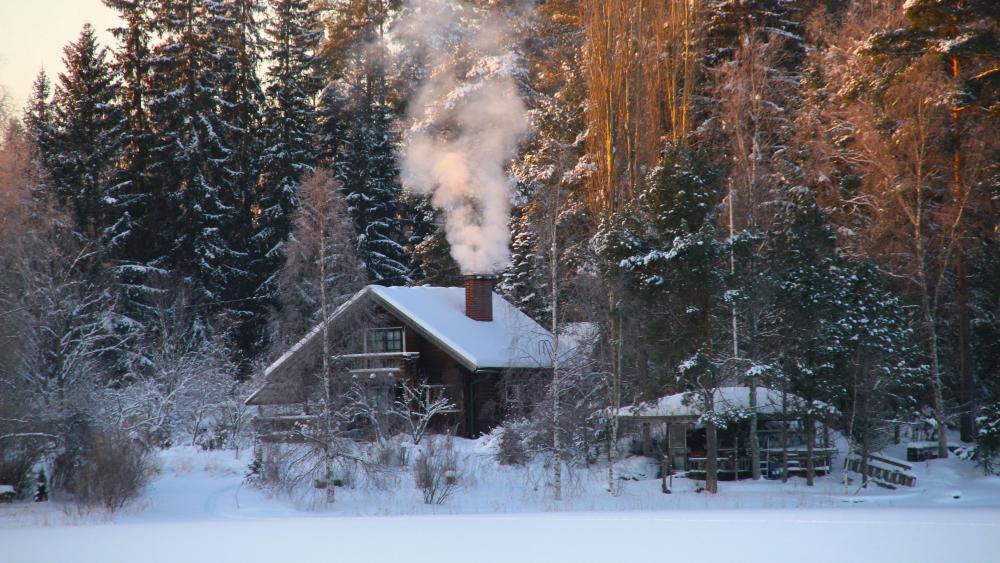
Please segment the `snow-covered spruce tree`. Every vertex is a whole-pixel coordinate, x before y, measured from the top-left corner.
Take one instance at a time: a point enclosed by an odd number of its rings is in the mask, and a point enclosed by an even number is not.
[[[420,283],[444,287],[462,285],[462,272],[451,254],[451,248],[449,244],[443,227],[439,227],[435,232],[425,238],[413,248],[413,257],[420,277],[415,279]]]
[[[522,311],[535,319],[544,319],[549,309],[544,294],[547,290],[543,272],[544,261],[538,246],[539,242],[531,224],[530,209],[522,209],[520,214],[512,218],[511,264],[502,272],[497,289]]]
[[[359,55],[349,78],[349,98],[355,103],[349,108],[345,126],[345,134],[337,164],[337,171],[349,210],[358,232],[357,247],[359,256],[366,265],[370,282],[385,285],[398,285],[410,282],[412,269],[404,244],[399,209],[401,195],[396,158],[396,136],[392,126],[392,112],[385,99],[385,79],[383,71],[375,66],[375,62]]]
[[[641,304],[645,313],[644,338],[648,340],[654,357],[674,379],[673,385],[695,393],[702,406],[707,441],[706,490],[717,493],[717,429],[719,422],[714,415],[713,392],[722,385],[724,375],[719,366],[719,317],[727,312],[723,299],[725,277],[728,273],[725,246],[716,238],[715,209],[721,195],[718,171],[710,165],[705,154],[682,146],[668,145],[663,151],[660,163],[650,176],[649,183],[632,208],[615,217],[613,224],[603,226],[597,237],[598,252],[609,277],[622,279],[629,294]]]
[[[51,98],[51,83],[44,70],[37,75],[33,84],[32,91],[27,103],[23,120],[25,125],[26,131],[33,144],[37,159],[37,164],[48,170],[48,162],[54,151],[53,143],[55,120],[53,106]]]
[[[984,237],[977,252],[973,274],[975,293],[975,321],[973,325],[974,358],[977,370],[975,375],[980,395],[978,402],[974,457],[985,472],[996,472],[1000,465],[1000,243],[994,237]]]
[[[417,248],[436,234],[440,227],[437,223],[435,211],[428,197],[404,191],[401,196],[399,207],[400,221],[406,254],[411,258],[412,270],[410,276],[412,281],[416,283],[431,283],[422,281],[428,276],[421,267],[421,263]]]
[[[316,104],[322,85],[317,56],[323,34],[317,9],[307,0],[272,0],[271,13],[265,32],[269,64],[266,82],[267,103],[264,114],[264,146],[260,164],[260,211],[252,241],[253,274],[257,284],[257,297],[263,303],[274,305],[277,278],[285,260],[284,245],[291,234],[293,217],[297,208],[301,178],[317,164],[319,149]]]
[[[1000,463],[1000,402],[994,402],[985,405],[979,409],[976,421],[977,428],[973,458],[986,474],[995,474]]]
[[[845,389],[838,367],[845,358],[846,351],[827,344],[839,322],[848,312],[839,291],[836,276],[830,273],[837,270],[836,239],[808,188],[800,187],[782,201],[782,212],[771,227],[764,256],[770,267],[769,280],[774,284],[770,308],[777,314],[766,317],[760,330],[771,337],[761,343],[778,356],[772,362],[758,364],[785,396],[791,392],[802,398],[807,405],[806,412],[794,414],[804,415],[810,453],[815,441],[812,431],[817,421],[831,415],[813,405],[840,404]],[[811,486],[815,475],[811,454],[806,467],[807,484]],[[783,452],[787,446],[789,427],[784,423],[781,436]],[[782,461],[782,479],[788,478],[788,456],[785,452]]]
[[[883,449],[892,437],[895,420],[904,412],[912,412],[925,388],[926,366],[918,365],[914,335],[900,299],[884,288],[880,272],[871,264],[844,264],[830,272],[840,287],[836,294],[848,313],[839,320],[827,343],[831,349],[843,349],[840,376],[847,392],[842,411],[846,419],[843,424],[852,443],[862,455],[861,473],[864,485],[868,480],[866,468],[868,454]]]
[[[152,177],[150,167],[154,162],[153,148],[155,140],[150,117],[150,73],[152,66],[151,40],[155,21],[155,0],[104,0],[105,4],[117,13],[123,25],[111,30],[118,43],[113,49],[112,66],[120,82],[117,103],[121,109],[124,122],[120,134],[121,149],[109,190],[112,221],[107,230],[105,244],[113,265],[122,299],[119,304],[123,312],[136,320],[137,328],[150,308],[154,292],[150,285],[150,274],[161,273],[170,251],[164,232],[170,219],[170,188]]]
[[[258,180],[262,147],[261,135],[264,98],[261,82],[257,72],[262,55],[262,42],[258,28],[262,12],[261,0],[230,0],[220,6],[214,16],[220,33],[217,38],[222,58],[219,114],[224,128],[221,133],[231,150],[232,187],[223,194],[227,205],[233,209],[233,223],[224,233],[226,242],[234,252],[232,264],[233,279],[223,295],[229,311],[238,323],[233,335],[236,347],[243,357],[250,357],[262,349],[266,323],[266,304],[256,299],[263,274],[254,271],[253,240],[258,202]]]
[[[345,125],[344,121],[347,115],[346,109],[349,103],[346,93],[335,83],[329,83],[320,94],[316,111],[317,115],[318,158],[324,165],[331,166],[336,160],[343,139],[345,135]]]
[[[107,238],[107,231],[114,221],[111,192],[111,183],[116,162],[119,156],[124,123],[116,98],[119,85],[108,64],[107,50],[98,45],[93,27],[86,23],[75,42],[69,44],[64,50],[65,73],[60,74],[54,97],[54,114],[51,152],[47,160],[58,202],[71,211],[77,233],[86,240],[97,241]]]
[[[154,160],[149,167],[154,180],[169,196],[170,205],[165,209],[150,209],[146,217],[161,229],[157,241],[167,252],[163,268],[175,271],[195,288],[195,299],[207,313],[221,311],[228,288],[240,277],[233,268],[238,252],[229,246],[225,236],[238,216],[227,195],[235,187],[233,148],[227,144],[226,127],[219,109],[223,73],[222,67],[231,63],[222,59],[223,50],[218,40],[220,35],[219,3],[215,1],[183,0],[157,4],[157,22],[162,41],[155,46],[151,82],[150,115],[155,135]]]

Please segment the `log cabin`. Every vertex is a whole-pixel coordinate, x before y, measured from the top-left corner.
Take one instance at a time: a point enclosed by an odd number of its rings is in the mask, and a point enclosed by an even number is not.
[[[369,284],[336,309],[326,321],[332,380],[363,381],[368,393],[388,403],[395,399],[399,384],[420,382],[426,391],[448,397],[453,406],[436,419],[434,428],[471,438],[488,432],[510,414],[523,414],[551,376],[551,333],[494,291],[492,276],[476,275],[465,277],[463,287],[387,287]],[[293,422],[309,417],[306,405],[321,372],[323,322],[319,324],[264,370],[264,383],[245,402],[258,408],[258,435],[264,441],[282,441],[282,421]]]

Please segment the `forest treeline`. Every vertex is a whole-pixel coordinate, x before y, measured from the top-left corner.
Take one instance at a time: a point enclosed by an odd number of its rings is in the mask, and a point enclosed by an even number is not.
[[[0,156],[0,316],[1,440],[22,439],[39,451],[67,451],[81,420],[97,420],[158,446],[199,434],[210,409],[217,441],[242,429],[244,383],[318,320],[320,283],[341,299],[363,284],[453,284],[460,278],[438,216],[426,198],[406,192],[399,179],[400,154],[417,86],[446,63],[427,56],[426,44],[454,41],[455,90],[489,72],[510,72],[530,113],[533,132],[510,165],[512,262],[500,275],[499,290],[533,317],[548,322],[557,298],[561,321],[593,323],[599,336],[587,373],[568,374],[559,398],[582,415],[692,390],[711,412],[712,389],[733,384],[781,388],[838,413],[842,431],[871,451],[909,423],[932,426],[946,455],[946,428],[955,428],[988,470],[1000,446],[1000,9],[993,0],[547,0],[424,0],[104,0],[122,18],[113,45],[101,46],[89,26],[65,48],[66,71],[53,78],[41,73],[22,116],[8,106]],[[498,16],[509,23],[514,67],[494,64],[460,37],[422,37],[406,24],[444,9],[459,9],[469,26]],[[317,251],[331,237],[305,228],[304,218],[334,205],[336,250]],[[565,421],[565,448],[595,441]],[[303,183],[316,178],[326,189],[302,190]],[[614,421],[600,430],[614,439]]]

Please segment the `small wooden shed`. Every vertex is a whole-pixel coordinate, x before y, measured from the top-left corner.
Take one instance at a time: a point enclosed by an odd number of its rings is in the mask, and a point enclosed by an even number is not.
[[[808,465],[810,437],[815,437],[812,449],[813,467],[818,475],[829,473],[836,451],[831,446],[827,424],[823,417],[813,415],[813,433],[806,426],[808,418],[802,415],[809,407],[813,412],[829,410],[828,406],[819,404],[810,405],[800,397],[764,387],[756,387],[757,432],[762,476],[776,476],[787,454],[789,474],[804,474]],[[678,393],[665,396],[654,402],[620,409],[618,416],[622,434],[633,436],[637,452],[652,456],[665,456],[671,471],[685,471],[690,477],[704,477],[706,459],[704,426],[701,422],[704,402],[695,393]],[[718,430],[719,445],[718,458],[720,479],[739,479],[751,476],[750,427],[750,388],[741,386],[715,388],[713,395],[715,417],[729,422]]]

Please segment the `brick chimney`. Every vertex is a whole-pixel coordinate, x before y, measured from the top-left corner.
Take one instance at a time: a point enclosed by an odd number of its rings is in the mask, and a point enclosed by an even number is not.
[[[465,276],[464,280],[465,296],[465,309],[467,317],[479,321],[493,321],[492,299],[495,276],[491,275],[474,274]]]

